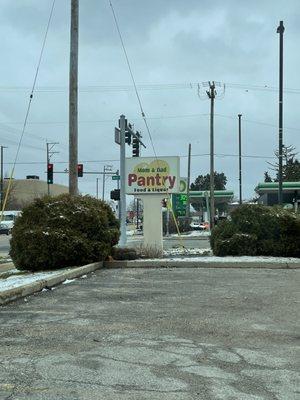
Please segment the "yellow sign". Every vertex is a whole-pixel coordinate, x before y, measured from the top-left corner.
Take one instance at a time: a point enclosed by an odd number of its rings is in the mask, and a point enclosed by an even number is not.
[[[179,186],[179,157],[159,157],[157,158],[135,157],[126,159],[126,194],[151,193],[159,193],[163,192],[168,193],[174,193],[178,192]]]

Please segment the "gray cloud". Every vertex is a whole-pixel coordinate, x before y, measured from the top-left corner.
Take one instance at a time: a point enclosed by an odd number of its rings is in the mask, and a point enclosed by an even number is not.
[[[216,101],[216,122],[216,169],[225,172],[229,179],[228,187],[238,191],[237,157],[220,157],[219,154],[237,154],[237,113],[243,113],[243,154],[248,155],[272,156],[277,145],[278,95],[275,91],[253,90],[251,85],[278,86],[278,37],[276,30],[279,20],[283,19],[286,27],[285,38],[285,87],[300,89],[298,44],[300,29],[298,0],[283,1],[191,0],[115,0],[113,1],[136,80],[140,84],[192,83],[190,87],[179,89],[141,90],[141,96],[158,154],[173,155],[186,155],[188,143],[192,143],[193,153],[201,156],[194,157],[192,163],[192,176],[209,171],[209,158],[205,155],[209,148],[209,116],[209,101],[198,99],[196,83],[214,79],[228,84],[224,98]],[[93,87],[104,85],[132,85],[121,48],[108,1],[80,0],[80,86],[91,86],[89,92],[80,92],[79,107],[79,156],[85,160],[118,160],[118,148],[113,142],[113,129],[122,112],[142,130],[147,147],[144,155],[152,155],[152,150],[142,122],[134,91],[98,91]],[[0,66],[0,123],[0,142],[9,146],[5,153],[7,162],[13,159],[28,100],[29,91],[21,88],[31,86],[52,0],[1,0],[0,33],[5,39],[2,44],[2,62]],[[52,92],[36,92],[26,132],[39,137],[25,136],[19,161],[36,162],[45,160],[45,139],[59,141],[59,153],[53,161],[68,161],[68,124],[69,16],[70,0],[57,0],[38,80],[38,86],[66,87]],[[286,93],[284,98],[285,126],[284,135],[284,142],[299,147],[299,94]],[[266,159],[245,158],[243,162],[245,194],[249,198],[267,168]],[[16,177],[22,177],[28,173],[44,174],[44,165],[17,166]],[[80,189],[85,192],[95,193],[95,177],[86,175],[80,182]],[[85,164],[85,169],[98,170],[103,168],[103,162]],[[182,157],[182,176],[186,175],[186,158]],[[67,176],[58,175],[57,182],[67,183]],[[229,83],[242,83],[242,88],[232,88]],[[59,164],[57,168],[64,168],[68,165]],[[112,182],[108,182],[108,190],[113,186]],[[176,118],[150,118],[176,116]],[[8,92],[7,86],[15,88]],[[273,125],[264,125],[251,120]],[[113,162],[117,169],[119,163]]]

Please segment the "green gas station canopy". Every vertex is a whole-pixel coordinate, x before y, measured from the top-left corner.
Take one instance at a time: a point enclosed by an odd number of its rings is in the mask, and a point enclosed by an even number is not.
[[[278,182],[270,182],[266,183],[259,183],[256,188],[256,192],[260,193],[258,194],[262,194],[264,193],[278,191],[279,187],[279,186]],[[295,191],[300,190],[300,182],[283,182],[282,187],[284,192],[291,192]]]

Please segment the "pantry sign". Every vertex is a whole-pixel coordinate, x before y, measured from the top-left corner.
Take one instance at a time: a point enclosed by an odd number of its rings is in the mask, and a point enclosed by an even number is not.
[[[127,194],[139,194],[172,193],[176,193],[179,191],[180,177],[180,158],[175,156],[176,157],[160,157],[156,158],[140,157],[126,158],[125,170],[126,172],[126,178],[125,189]]]

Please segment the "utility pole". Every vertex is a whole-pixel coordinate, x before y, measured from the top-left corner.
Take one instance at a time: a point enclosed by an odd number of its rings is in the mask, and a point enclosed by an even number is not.
[[[96,178],[96,197],[98,200],[99,196],[99,188],[98,181],[99,183],[99,178]]]
[[[136,227],[137,231],[139,227],[139,200],[140,199],[136,198]]]
[[[72,195],[78,195],[78,176],[77,172],[78,158],[78,32],[79,26],[78,22],[79,18],[79,0],[71,0],[71,20],[70,43],[70,60],[69,83],[69,193]]]
[[[216,97],[221,98],[225,95],[225,85],[214,81],[210,82],[201,83],[205,87],[209,87],[209,90],[206,91],[206,94],[210,100],[210,160],[210,220],[209,218],[210,225],[210,229],[214,228],[215,216],[215,206],[214,191],[215,187],[214,182],[214,126],[214,101]],[[201,95],[200,85],[198,83],[198,95],[200,99],[203,98]],[[217,95],[216,86],[224,88]]]
[[[119,221],[121,220],[120,207],[120,201],[118,201],[118,206],[117,204],[118,210],[118,215]],[[120,187],[120,181],[118,178],[117,183],[117,188],[119,191]],[[119,170],[117,170],[117,175],[121,174],[120,173]]]
[[[138,198],[136,198],[136,230],[140,229],[139,228],[139,223],[140,205],[140,199]],[[132,156],[134,157],[138,156],[139,158],[141,155],[141,146],[139,146],[137,152],[138,154]],[[141,134],[137,132],[137,136],[139,137],[143,137],[142,136]],[[139,145],[139,142],[138,143]]]
[[[239,124],[239,203],[241,206],[242,202],[242,173],[241,156],[241,120],[242,114],[238,114]]]
[[[3,210],[3,206],[4,190],[4,183],[3,168],[3,164],[4,160],[3,155],[3,149],[8,147],[4,146],[1,145],[1,170],[0,187],[1,203],[1,211]]]
[[[126,125],[125,116],[121,115],[119,120],[120,132],[120,200],[119,204],[120,210],[120,229],[121,233],[120,238],[120,245],[125,246],[127,241],[126,232],[126,204],[125,181],[126,177],[125,170],[126,147],[125,139],[125,135]]]
[[[280,24],[277,29],[277,33],[279,33],[279,149],[278,153],[279,157],[278,184],[279,182],[278,191],[278,203],[281,205],[283,201],[282,191],[282,187],[283,175],[282,177],[283,151],[283,36],[285,28],[284,29],[283,21],[280,21]]]
[[[102,178],[103,176],[103,180],[102,195],[102,201],[104,201],[105,193],[105,182],[106,172],[106,168],[104,164],[103,170],[103,174]]]
[[[188,149],[188,169],[187,186],[187,196],[186,213],[186,217],[189,218],[190,216],[190,181],[191,163],[191,144],[189,144]]]
[[[103,182],[102,195],[102,199],[104,202],[105,194],[105,186],[106,174],[107,172],[111,172],[112,170],[112,165],[105,166],[104,164],[103,173]]]
[[[47,142],[46,144],[47,164],[47,171],[48,169],[48,165],[50,162],[50,158],[51,160],[52,155],[57,154],[60,152],[54,151],[53,150],[54,146],[60,143],[56,142],[52,142],[52,143]],[[50,185],[47,180],[47,191],[48,197],[50,194]]]
[[[170,235],[170,231],[169,233],[170,229],[169,230],[170,226],[170,202],[169,198],[167,198],[166,203],[167,208],[166,219],[166,236],[169,237]]]
[[[214,192],[214,102],[216,94],[215,86],[215,82],[213,80],[211,84],[211,82],[209,82],[209,91],[206,92],[210,100],[210,228],[211,230],[214,226],[215,209]]]

